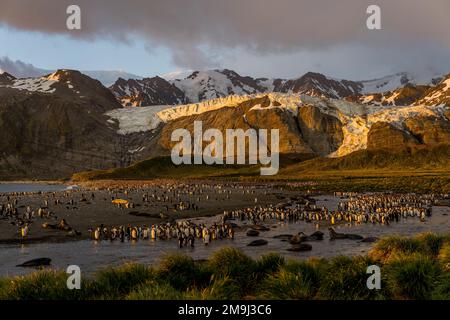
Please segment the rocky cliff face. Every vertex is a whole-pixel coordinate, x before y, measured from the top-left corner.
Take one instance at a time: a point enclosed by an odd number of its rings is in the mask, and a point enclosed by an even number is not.
[[[388,150],[398,152],[403,151],[411,147],[416,146],[420,143],[410,134],[404,131],[393,126],[392,124],[384,122],[378,122],[373,124],[368,134],[367,149],[370,150]]]
[[[0,72],[0,85],[11,85],[16,78],[10,74],[6,72]]]
[[[447,75],[444,79],[435,86],[429,88],[424,94],[415,104],[434,105],[436,106],[441,105],[446,106],[450,106],[450,75]]]
[[[405,123],[408,130],[422,143],[429,146],[434,146],[440,144],[450,144],[450,122],[444,118],[424,117],[416,117],[414,118],[407,119]]]
[[[337,150],[342,143],[344,138],[341,121],[335,117],[321,112],[319,108],[311,105],[307,105],[300,108],[298,116],[298,121],[302,136],[306,142],[316,154],[323,156],[327,155]]]
[[[450,122],[450,108],[448,111],[447,109],[444,113],[444,114],[448,121],[449,120]]]
[[[242,129],[245,131],[249,129],[268,129],[270,134],[270,129],[279,129],[280,141],[280,145],[279,149],[280,153],[314,153],[311,149],[303,140],[300,133],[295,119],[290,112],[270,107],[274,103],[267,97],[263,97],[243,102],[236,107],[226,107],[210,112],[206,112],[196,115],[179,118],[166,124],[156,140],[158,141],[160,155],[168,155],[175,143],[170,141],[171,133],[175,130],[181,128],[188,129],[193,136],[193,121],[202,121],[204,131],[210,128],[215,128],[221,131],[225,138],[226,129]],[[248,141],[246,141],[246,150],[248,150]],[[224,140],[225,148],[226,144]]]

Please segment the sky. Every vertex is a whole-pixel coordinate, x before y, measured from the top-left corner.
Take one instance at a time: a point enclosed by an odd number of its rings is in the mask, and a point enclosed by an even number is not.
[[[0,0],[0,56],[22,61],[44,69],[68,68],[82,70],[121,70],[142,76],[153,76],[180,70],[203,70],[217,68],[233,69],[244,76],[293,78],[309,71],[321,72],[333,77],[357,80],[370,79],[401,71],[442,73],[450,73],[450,0],[276,0],[94,0]],[[66,8],[71,4],[77,4],[81,9],[81,30],[68,30],[66,26]],[[376,3],[381,9],[381,30],[370,30],[366,27],[367,7]]]

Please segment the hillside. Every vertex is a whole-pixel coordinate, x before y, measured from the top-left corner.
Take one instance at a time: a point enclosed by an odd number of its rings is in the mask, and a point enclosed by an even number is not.
[[[21,179],[55,179],[68,178],[76,171],[124,166],[131,164],[131,156],[127,153],[128,148],[133,147],[135,136],[124,137],[117,134],[117,127],[114,122],[110,123],[104,113],[121,107],[111,92],[98,81],[73,70],[60,70],[44,77],[21,79],[12,79],[8,84],[0,85],[0,131],[2,135],[0,142],[0,180]]]

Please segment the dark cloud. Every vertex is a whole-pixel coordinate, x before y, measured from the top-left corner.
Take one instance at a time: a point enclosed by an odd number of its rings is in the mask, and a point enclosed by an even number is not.
[[[13,75],[18,78],[27,77],[35,77],[44,75],[49,73],[51,71],[37,68],[31,64],[23,62],[19,60],[15,61],[12,60],[8,57],[0,57],[0,69]]]
[[[324,52],[338,46],[363,46],[377,51],[388,60],[389,51],[401,52],[404,47],[404,59],[408,59],[406,49],[420,46],[422,54],[428,53],[421,43],[441,48],[448,53],[450,49],[450,20],[447,15],[450,10],[450,0],[425,1],[421,0],[341,0],[337,1],[323,0],[151,0],[76,0],[0,0],[0,22],[11,27],[24,30],[68,35],[87,39],[110,38],[120,41],[127,41],[137,36],[148,42],[148,47],[163,46],[171,49],[173,61],[179,66],[191,68],[209,67],[222,64],[230,58],[228,52],[233,51],[253,55],[257,57],[280,54],[285,55],[317,50]],[[65,28],[66,6],[77,3],[82,8],[82,31],[69,31]],[[369,4],[378,4],[382,10],[382,31],[369,31],[366,27],[366,9]]]

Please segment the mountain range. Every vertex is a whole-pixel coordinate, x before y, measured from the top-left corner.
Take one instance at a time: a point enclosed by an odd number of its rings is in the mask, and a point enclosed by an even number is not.
[[[364,97],[369,94],[375,94],[370,102],[379,99],[382,104],[384,99],[377,97],[385,93],[406,87],[431,86],[440,82],[443,76],[427,77],[418,80],[408,73],[399,73],[378,79],[363,81],[344,80],[331,78],[319,73],[309,72],[296,79],[282,79],[254,78],[247,76],[242,76],[231,70],[225,69],[223,70],[195,71],[183,79],[178,79],[171,77],[167,80],[159,77],[149,78],[138,80],[133,79],[127,80],[120,78],[109,88],[124,106],[142,106],[166,104],[170,105],[182,103],[197,103],[202,101],[234,95],[244,95],[274,92],[304,94],[317,97],[323,97],[336,99],[349,98],[355,100],[364,101]]]
[[[108,89],[99,81],[78,71],[70,70],[59,70],[43,76],[18,79],[8,73],[0,73],[0,172],[0,179],[48,179],[69,178],[74,172],[126,167],[147,159],[156,159],[169,156],[173,144],[170,140],[171,132],[178,128],[192,129],[193,121],[202,121],[204,130],[211,128],[224,129],[275,128],[280,130],[280,153],[294,162],[317,157],[337,158],[346,157],[363,150],[381,150],[394,153],[412,150],[427,150],[450,143],[450,75],[438,79],[434,78],[424,83],[404,73],[369,81],[338,80],[316,73],[308,73],[295,80],[250,78],[229,70],[195,71],[183,79],[164,79],[160,77],[129,80],[119,79]]]

